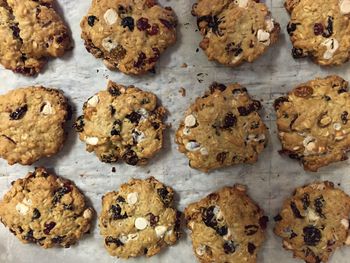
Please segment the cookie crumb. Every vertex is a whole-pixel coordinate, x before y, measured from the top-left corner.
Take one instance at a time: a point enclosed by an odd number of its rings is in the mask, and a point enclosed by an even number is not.
[[[184,97],[186,96],[186,89],[182,87],[179,89],[179,92],[183,98]]]
[[[187,68],[189,66],[185,63],[184,62],[181,66],[181,68]]]

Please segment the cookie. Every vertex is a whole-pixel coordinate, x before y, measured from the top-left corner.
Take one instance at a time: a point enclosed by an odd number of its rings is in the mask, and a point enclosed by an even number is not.
[[[93,214],[93,210],[87,206],[83,195],[71,181],[62,178],[54,175],[42,168],[36,168],[34,172],[28,174],[25,178],[14,181],[10,190],[4,196],[0,203],[0,220],[22,243],[35,243],[45,248],[56,246],[68,247],[76,242],[85,233],[89,231]]]
[[[164,50],[176,42],[176,27],[177,21],[174,13],[170,7],[163,8],[154,0],[139,0],[135,1],[125,0],[93,0],[87,15],[81,20],[82,35],[87,51],[97,58],[102,58],[106,66],[112,70],[118,70],[127,74],[142,74],[148,71],[152,71]]]
[[[149,257],[159,253],[162,248],[175,244],[180,236],[179,228],[180,224],[181,213],[173,208],[173,201],[174,193],[173,189],[164,185],[153,177],[143,180],[137,179],[133,179],[121,186],[118,192],[113,191],[106,194],[102,197],[102,211],[99,218],[100,231],[105,241],[105,247],[110,255],[122,258],[136,257],[142,255]]]
[[[205,263],[214,262],[218,263],[235,262],[244,262],[255,263],[258,251],[265,238],[265,230],[267,226],[268,219],[263,212],[250,198],[246,192],[246,187],[242,185],[236,185],[232,187],[225,187],[211,194],[199,201],[191,204],[185,210],[185,216],[187,221],[187,225],[191,232],[194,253],[201,263]]]
[[[350,245],[349,219],[350,209],[350,197],[340,189],[335,188],[332,182],[324,181],[326,182],[316,182],[296,189],[292,197],[288,198],[284,203],[281,212],[274,218],[276,222],[274,232],[283,239],[283,247],[293,252],[294,256],[302,259],[309,263],[314,263],[327,262],[331,254],[338,248],[345,244]]]
[[[40,86],[33,87],[19,88],[11,91],[4,95],[0,95],[0,157],[6,159],[10,165],[17,163],[24,165],[29,165],[43,157],[50,157],[59,151],[63,145],[65,138],[65,132],[63,127],[68,117],[68,106],[67,101],[62,92],[54,89],[50,89]]]
[[[286,95],[288,96],[278,98],[274,104],[277,115],[277,123],[278,133],[282,146],[281,153],[289,155],[291,158],[300,160],[304,166],[304,169],[310,171],[316,171],[321,167],[325,166],[333,162],[342,161],[347,159],[346,153],[350,148],[350,122],[348,123],[350,108],[350,95],[348,91],[348,82],[338,76],[333,75],[325,78],[318,78],[299,85]]]
[[[31,76],[39,73],[46,63],[47,59],[51,57],[59,57],[72,48],[71,40],[68,33],[68,29],[54,8],[54,0],[41,0],[37,1],[31,0],[0,0],[0,34],[2,37],[2,42],[0,46],[0,62],[6,69],[10,69],[15,72]]]
[[[161,149],[163,144],[163,132],[165,125],[163,122],[166,112],[165,108],[157,105],[157,96],[150,92],[143,91],[133,86],[124,87],[109,80],[107,90],[101,91],[92,97],[84,104],[82,116],[78,117],[74,126],[79,134],[79,138],[87,144],[86,149],[90,152],[94,151],[101,161],[109,163],[116,162],[121,159],[130,165],[145,165],[149,159]]]
[[[285,6],[291,17],[289,24],[288,22],[287,30],[293,46],[292,55],[295,59],[306,57],[310,57],[316,63],[320,65],[339,65],[348,61],[350,56],[350,24],[349,20],[350,16],[350,0],[286,0]]]
[[[264,148],[267,142],[267,129],[265,125],[262,121],[257,111],[261,108],[261,103],[256,100],[252,100],[249,96],[246,89],[238,84],[233,84],[226,86],[222,84],[214,83],[210,86],[210,90],[202,97],[197,99],[186,112],[185,118],[180,124],[176,134],[176,143],[179,145],[178,150],[183,153],[188,157],[190,166],[206,172],[213,169],[241,163],[253,163],[257,161],[258,155]]]
[[[262,55],[271,45],[277,41],[280,30],[279,24],[272,19],[269,11],[265,3],[259,3],[259,1],[249,0],[199,0],[192,6],[192,14],[197,17],[197,24],[203,39],[200,43],[200,47],[203,49],[209,60],[214,60],[222,64],[229,66],[236,66],[246,61],[252,62]]]

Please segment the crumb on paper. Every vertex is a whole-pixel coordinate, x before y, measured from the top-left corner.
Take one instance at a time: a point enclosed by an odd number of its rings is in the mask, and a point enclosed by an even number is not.
[[[172,129],[172,124],[171,123],[167,123],[166,126],[166,127],[170,129],[171,127]]]
[[[112,167],[112,172],[115,173],[116,172],[116,168],[114,167]]]
[[[189,66],[185,63],[184,62],[181,66],[181,68],[187,68]]]
[[[184,97],[186,96],[186,89],[182,87],[179,89],[179,92],[183,98]]]

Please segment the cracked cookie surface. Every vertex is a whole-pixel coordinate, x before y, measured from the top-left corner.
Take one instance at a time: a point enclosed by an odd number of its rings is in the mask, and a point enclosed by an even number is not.
[[[350,56],[350,0],[318,0],[314,1],[308,0],[286,0],[285,5],[286,9],[290,13],[291,19],[287,27],[293,47],[292,54],[293,58],[311,57],[314,62],[321,65],[339,65],[348,61]]]
[[[257,161],[258,155],[264,148],[267,142],[267,129],[265,125],[262,121],[257,111],[261,108],[260,102],[250,98],[246,89],[238,84],[233,84],[226,86],[222,84],[214,83],[210,86],[210,90],[202,97],[197,99],[185,113],[185,119],[181,122],[176,134],[176,142],[179,146],[179,151],[185,154],[189,159],[189,165],[193,168],[205,171],[241,163],[253,163]]]
[[[39,86],[33,87],[19,88],[11,91],[4,95],[0,95],[0,157],[6,159],[10,165],[17,163],[24,165],[29,165],[43,157],[50,157],[59,151],[63,145],[65,137],[64,125],[68,117],[68,105],[66,99],[60,91],[54,89],[50,89]]]
[[[85,233],[89,231],[93,214],[93,210],[87,207],[83,195],[71,181],[62,178],[51,174],[43,168],[37,168],[34,172],[28,174],[25,178],[14,181],[10,190],[4,196],[0,203],[0,219],[3,224],[8,227],[13,234],[23,243],[35,243],[45,248],[56,246],[68,247],[73,244]]]
[[[110,192],[104,195],[102,199],[102,211],[99,218],[100,233],[104,236],[106,250],[113,256],[124,258],[134,257],[142,255],[149,257],[154,255],[160,252],[162,248],[175,244],[180,235],[179,229],[181,213],[173,208],[173,198],[174,194],[173,189],[164,185],[153,177],[143,180],[137,179],[133,179],[121,186],[118,192]]]
[[[327,182],[316,182],[296,189],[292,197],[288,198],[284,203],[281,212],[274,218],[276,222],[274,232],[283,239],[283,248],[293,251],[294,256],[302,259],[309,263],[314,263],[327,262],[331,254],[339,247],[345,244],[350,245],[349,226],[350,202],[350,197],[341,190],[334,187],[333,183]]]
[[[134,1],[128,0],[93,0],[92,5],[87,14],[81,21],[82,35],[87,51],[97,58],[102,58],[106,66],[112,70],[117,69],[122,72],[128,74],[141,74],[154,69],[155,65],[159,58],[166,48],[175,43],[176,39],[176,27],[177,21],[174,13],[170,7],[163,8],[154,0],[138,0]]]
[[[192,14],[197,17],[197,25],[204,39],[199,44],[210,60],[215,60],[220,63],[230,66],[236,66],[245,61],[252,62],[262,55],[267,49],[271,45],[276,42],[280,31],[280,26],[272,19],[267,7],[264,3],[256,3],[259,1],[247,0],[200,0],[192,6]]]
[[[187,221],[187,225],[191,232],[192,243],[194,252],[200,263],[205,263],[214,262],[218,263],[235,262],[244,262],[255,263],[258,251],[265,238],[265,230],[267,226],[268,219],[263,212],[250,198],[246,192],[246,187],[242,185],[236,185],[232,187],[225,187],[211,194],[199,201],[191,204],[185,210],[185,216]]]
[[[162,148],[163,142],[163,132],[166,126],[163,122],[166,112],[165,108],[157,105],[157,96],[150,92],[143,91],[133,86],[126,87],[110,81],[106,90],[100,92],[93,96],[84,104],[83,111],[83,115],[76,120],[75,126],[76,130],[79,134],[80,139],[86,143],[86,149],[90,152],[94,151],[100,160],[107,163],[116,162],[121,159],[130,165],[142,165],[146,164],[148,160]]]
[[[55,0],[41,0],[37,1],[31,0],[0,0],[0,34],[2,37],[2,43],[0,46],[0,63],[6,68],[18,73],[31,76],[37,74],[43,67],[49,57],[59,57],[72,47],[70,38],[68,33],[68,29],[60,17],[56,12],[53,6]]]
[[[341,161],[347,159],[346,153],[350,148],[350,122],[348,122],[350,110],[350,94],[348,91],[348,82],[338,76],[333,75],[325,78],[320,78],[301,84],[292,90],[287,96],[279,98],[275,101],[275,107],[277,114],[277,125],[279,138],[282,144],[282,148],[281,153],[285,153],[294,159],[299,159],[303,164],[305,170],[314,171],[333,162]]]

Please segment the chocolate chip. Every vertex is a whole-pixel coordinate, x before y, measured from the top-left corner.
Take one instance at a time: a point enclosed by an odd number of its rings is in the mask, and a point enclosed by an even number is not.
[[[93,27],[95,23],[95,20],[97,20],[97,17],[92,15],[90,16],[88,16],[88,22],[89,26]]]
[[[293,58],[298,59],[298,58],[302,58],[307,56],[301,48],[293,48],[292,50],[292,54]]]
[[[211,94],[215,92],[217,90],[221,91],[221,92],[225,91],[227,87],[223,84],[217,83],[218,82],[213,82],[209,88],[209,89],[211,93]]]
[[[127,150],[122,157],[122,158],[127,164],[132,165],[137,165],[137,164],[139,160],[139,159],[136,153],[134,152],[136,151],[131,150]]]
[[[227,254],[231,254],[235,252],[236,250],[236,246],[233,241],[229,240],[231,241],[226,241],[223,246],[224,252]]]
[[[227,156],[228,152],[222,152],[218,154],[217,153],[216,159],[219,163],[223,164]]]
[[[114,244],[118,247],[123,246],[125,245],[117,238],[113,238],[112,236],[107,236],[105,239],[105,243],[108,247],[110,244]]]
[[[9,118],[10,116],[10,120],[18,120],[22,118],[23,118],[23,117],[27,111],[28,110],[28,106],[26,104],[23,106],[18,108],[14,111],[10,113]]]
[[[301,200],[303,204],[303,209],[306,210],[310,205],[310,199],[309,194],[305,193],[302,198]]]
[[[115,220],[124,219],[128,217],[127,213],[125,211],[122,215],[122,210],[119,204],[115,204],[117,205],[112,205],[110,209],[110,213],[112,214],[112,219]]]
[[[294,33],[293,32],[297,29],[297,24],[290,22],[289,22],[287,26],[287,31],[290,36]]]
[[[36,208],[34,208],[33,213],[32,220],[34,220],[40,218],[41,214],[39,210]]]
[[[259,218],[259,224],[261,228],[262,230],[263,228],[263,230],[267,228],[267,223],[269,222],[269,218],[267,216],[263,216]]]
[[[304,240],[305,244],[309,246],[315,246],[320,242],[321,238],[322,235],[320,230],[315,227],[311,225],[310,225],[303,228]]]
[[[252,243],[249,242],[247,247],[249,254],[252,254],[250,255],[254,254],[255,249],[256,251],[256,246]]]
[[[215,229],[218,235],[219,234],[221,236],[225,236],[228,232],[228,230],[226,226],[222,226],[220,227],[216,227]]]
[[[138,113],[134,111],[134,112],[131,113],[125,116],[125,118],[129,119],[131,123],[138,124],[142,116],[140,116],[142,115]]]
[[[324,28],[322,24],[320,23],[315,23],[314,26],[314,33],[315,35],[319,35],[323,34]]]
[[[56,226],[56,223],[54,222],[48,222],[50,223],[45,223],[44,226],[45,227],[43,231],[45,233],[43,234],[49,235],[51,230]]]
[[[347,124],[348,120],[348,113],[349,112],[345,111],[341,114],[341,118],[342,122],[344,125]]]
[[[281,215],[279,214],[274,217],[274,221],[277,222],[281,221],[283,219]]]
[[[224,121],[223,128],[226,129],[232,128],[236,123],[237,121],[236,115],[235,117],[232,113],[227,113],[224,119]]]
[[[292,201],[290,205],[292,211],[295,217],[295,218],[299,218],[300,219],[304,218],[300,213],[300,212],[297,207],[295,203],[295,202]]]
[[[127,27],[128,27],[130,31],[133,31],[134,29],[134,19],[130,16],[126,16],[128,17],[124,17],[121,22],[121,24],[124,28]]]
[[[289,101],[288,98],[289,97],[281,97],[277,98],[274,102],[274,108],[276,111],[280,108],[282,104]]]
[[[165,19],[159,18],[159,20],[164,26],[170,30],[175,26],[174,24],[169,21]]]
[[[247,236],[250,236],[256,234],[259,228],[258,226],[254,225],[248,225],[244,227],[246,228],[245,229],[244,231]]]

